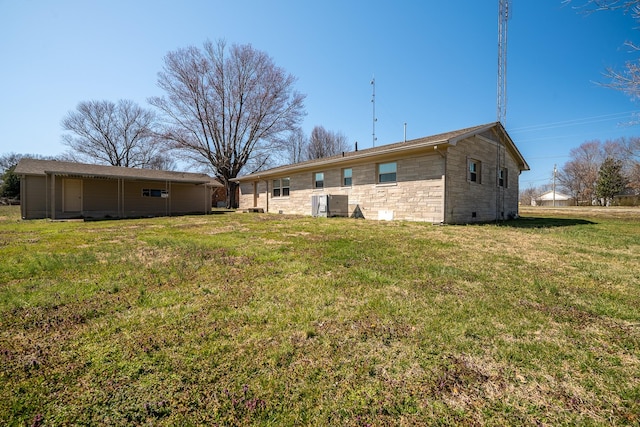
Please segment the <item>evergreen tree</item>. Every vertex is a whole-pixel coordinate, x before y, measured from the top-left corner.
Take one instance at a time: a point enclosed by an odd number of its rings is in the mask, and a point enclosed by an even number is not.
[[[613,196],[623,191],[627,185],[627,181],[622,172],[622,162],[611,157],[607,157],[602,164],[600,168],[596,185],[596,196],[604,201],[604,205],[608,206],[612,200]]]
[[[14,173],[15,165],[5,170],[2,176],[2,182],[0,186],[0,197],[15,198],[19,198],[20,192],[20,180],[18,176]]]

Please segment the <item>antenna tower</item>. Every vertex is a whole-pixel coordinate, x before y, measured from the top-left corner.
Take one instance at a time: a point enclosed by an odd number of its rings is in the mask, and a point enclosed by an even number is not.
[[[371,83],[372,87],[372,99],[371,99],[373,110],[373,114],[372,118],[373,126],[372,135],[373,147],[375,147],[376,138],[375,133],[375,125],[377,121],[376,115],[375,112],[375,77],[373,77],[370,83]]]
[[[497,121],[505,125],[506,119],[506,106],[507,102],[506,91],[507,59],[507,33],[508,21],[510,18],[511,0],[499,0],[498,21],[498,67],[497,90]]]

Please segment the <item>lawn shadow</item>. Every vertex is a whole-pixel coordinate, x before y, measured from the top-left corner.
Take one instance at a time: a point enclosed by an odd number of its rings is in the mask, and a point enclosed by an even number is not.
[[[550,218],[538,217],[519,217],[517,219],[499,222],[498,225],[500,226],[518,228],[542,228],[561,227],[596,224],[595,222],[583,219],[548,217]]]

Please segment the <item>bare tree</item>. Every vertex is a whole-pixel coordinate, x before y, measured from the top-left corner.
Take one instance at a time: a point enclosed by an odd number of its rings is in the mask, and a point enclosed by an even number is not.
[[[162,153],[162,147],[155,131],[156,117],[152,111],[140,107],[131,100],[121,100],[116,103],[109,101],[80,101],[75,111],[70,111],[62,121],[62,128],[69,133],[63,135],[63,143],[69,147],[68,157],[77,161],[85,161],[124,167],[130,167],[151,168]]]
[[[595,140],[586,142],[575,148],[570,151],[571,160],[564,165],[559,171],[558,176],[558,183],[575,198],[577,202],[590,203],[594,200],[599,168],[604,158],[603,152],[600,141]]]
[[[309,160],[322,158],[336,155],[349,150],[349,149],[346,137],[340,132],[327,131],[323,126],[315,126],[311,134],[307,148],[307,159]]]
[[[610,67],[605,70],[604,75],[610,81],[602,85],[624,92],[635,100],[640,98],[640,63],[637,59],[626,62],[624,69],[620,71]],[[607,10],[613,11],[617,10],[630,15],[640,24],[640,0],[582,0],[574,7],[584,13],[590,13]],[[636,52],[640,51],[640,46],[632,41],[627,40],[624,44],[632,51]],[[562,4],[577,4],[572,0],[562,0]]]
[[[527,188],[520,191],[519,200],[520,204],[528,206],[532,205],[532,201],[541,193],[540,189],[536,187],[531,186]]]
[[[618,157],[613,157],[620,159],[623,163],[623,172],[626,176],[629,182],[629,187],[633,188],[637,195],[640,195],[640,137],[630,137],[628,138],[620,138],[618,141],[622,148],[622,154]]]
[[[306,160],[306,156],[308,141],[301,128],[297,128],[289,134],[283,142],[285,158],[285,162],[291,164],[300,162]]]
[[[282,133],[296,128],[304,115],[304,95],[292,90],[296,79],[277,66],[266,53],[256,50],[250,45],[232,45],[228,50],[225,41],[219,41],[215,44],[207,41],[201,50],[194,46],[170,52],[165,56],[163,69],[158,75],[158,84],[165,92],[167,96],[150,98],[150,103],[162,111],[166,118],[164,136],[191,161],[210,168],[227,188],[227,207],[237,206],[235,198],[237,183],[231,181],[244,169],[248,172],[259,170],[269,159]]]
[[[628,179],[629,177],[629,186],[634,190],[636,194],[640,194],[640,163],[636,163],[633,167],[629,174]]]

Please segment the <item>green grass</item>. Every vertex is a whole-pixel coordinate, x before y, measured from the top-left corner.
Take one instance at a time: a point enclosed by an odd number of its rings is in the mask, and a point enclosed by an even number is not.
[[[18,207],[0,208],[0,425],[354,425],[639,425],[640,410],[640,210],[617,216],[605,210],[525,210],[525,218],[499,225],[435,226],[421,223],[331,219],[262,214],[234,214],[94,222],[19,221]]]

